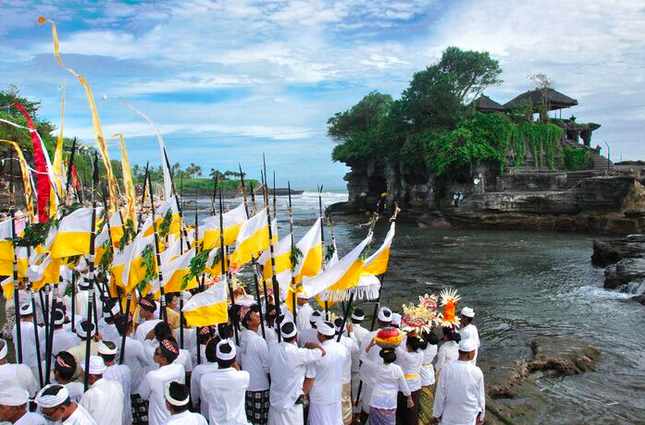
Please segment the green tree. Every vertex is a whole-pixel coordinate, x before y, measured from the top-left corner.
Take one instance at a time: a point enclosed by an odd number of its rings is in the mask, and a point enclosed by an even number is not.
[[[218,170],[211,168],[210,171],[209,176],[211,179],[215,179],[216,178],[221,181],[223,180],[227,180],[227,178],[224,173],[223,173]]]
[[[202,167],[196,164],[191,162],[190,164],[185,170],[186,173],[189,178],[194,178],[202,175],[203,174]]]

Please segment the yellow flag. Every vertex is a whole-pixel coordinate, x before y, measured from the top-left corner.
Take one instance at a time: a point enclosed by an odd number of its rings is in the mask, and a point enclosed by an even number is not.
[[[125,142],[122,133],[117,133],[109,139],[113,139],[118,136],[120,140],[121,154],[122,158],[121,159],[122,171],[128,212],[127,217],[131,219],[133,223],[135,232],[137,223],[136,210],[136,196],[135,189],[131,172],[131,168]]]
[[[186,321],[189,326],[209,326],[228,322],[227,299],[227,285],[225,279],[217,282],[207,290],[201,293],[194,295],[184,306],[183,311]]]
[[[29,169],[28,165],[20,148],[15,142],[9,140],[1,139],[0,138],[0,142],[11,144],[14,148],[16,152],[19,161],[21,172],[21,176],[23,184],[25,202],[30,222],[33,223],[36,221],[34,212],[32,196],[32,191],[30,179]]]
[[[63,86],[62,91],[61,122],[60,130],[54,154],[54,158],[52,163],[54,178],[56,179],[52,183],[55,189],[56,193],[52,191],[50,194],[50,208],[49,217],[56,217],[57,205],[57,199],[64,199],[63,190],[63,142],[64,120],[65,98],[65,86]],[[56,195],[57,192],[58,198]]]

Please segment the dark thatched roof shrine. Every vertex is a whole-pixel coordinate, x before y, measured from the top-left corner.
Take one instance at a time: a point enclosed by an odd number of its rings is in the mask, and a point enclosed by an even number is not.
[[[546,101],[549,111],[563,109],[578,105],[578,101],[563,94],[553,89],[549,88],[544,91],[540,89],[531,90],[519,95],[504,105],[504,107],[509,109],[515,106],[516,104],[525,99],[529,99],[533,103],[534,107],[538,107],[542,104],[544,95],[546,95]]]
[[[477,111],[484,112],[503,112],[507,111],[507,108],[497,102],[486,96],[482,94],[482,95],[475,100],[475,107]]]

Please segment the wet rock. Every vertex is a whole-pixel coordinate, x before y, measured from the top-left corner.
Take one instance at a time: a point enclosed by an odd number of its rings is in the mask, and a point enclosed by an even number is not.
[[[614,264],[625,258],[635,258],[645,256],[645,235],[631,235],[626,238],[615,240],[596,240],[593,244],[593,253],[591,259],[593,264],[597,266],[604,267]]]
[[[645,294],[641,294],[634,297],[632,297],[632,300],[640,303],[643,305],[645,305]]]
[[[604,288],[609,289],[616,289],[635,280],[645,279],[645,258],[625,258],[611,265],[605,269],[605,277]]]
[[[540,371],[552,372],[564,375],[572,375],[594,370],[597,362],[600,356],[600,351],[594,347],[584,342],[579,340],[554,337],[543,337],[535,339],[531,343],[531,347],[533,351],[533,359],[528,362],[528,367],[531,372]]]
[[[513,361],[490,367],[487,371],[486,378],[486,386],[488,395],[494,398],[513,398],[518,396],[517,389],[518,385],[528,377],[530,373],[527,363],[522,361]]]

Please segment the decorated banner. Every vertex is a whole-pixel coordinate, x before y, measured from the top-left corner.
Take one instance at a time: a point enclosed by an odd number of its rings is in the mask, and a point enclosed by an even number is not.
[[[226,323],[228,319],[227,303],[228,299],[227,292],[227,284],[225,279],[214,283],[210,288],[203,292],[195,295],[184,305],[183,311],[186,321],[189,326],[197,326],[202,327],[216,325],[222,323]]]
[[[0,139],[0,142],[11,144],[15,149],[20,166],[22,182],[25,201],[24,199],[30,223],[36,222],[33,205],[33,197],[31,185],[30,174],[29,167],[20,148],[15,142],[8,140]]]

